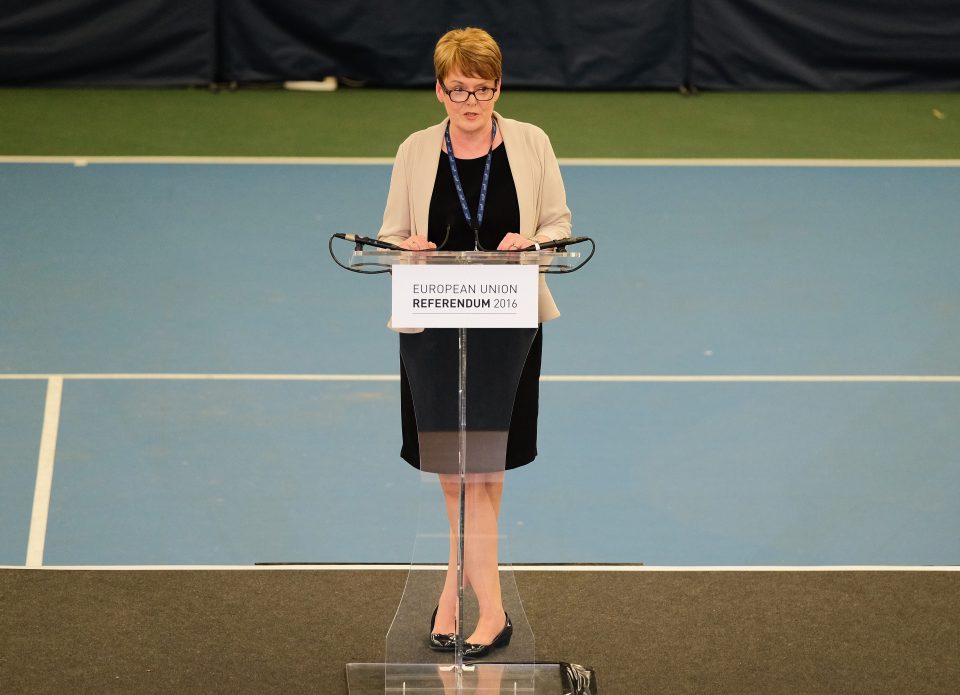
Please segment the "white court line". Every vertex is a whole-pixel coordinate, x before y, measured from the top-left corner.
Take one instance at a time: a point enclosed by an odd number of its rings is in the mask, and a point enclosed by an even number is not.
[[[662,158],[559,158],[560,164],[565,166],[652,167],[777,167],[876,168],[949,168],[960,167],[960,159],[840,159],[818,158],[785,158],[781,159],[769,158],[698,158],[694,159]]]
[[[919,383],[960,383],[960,376],[956,375],[557,375],[542,375],[540,381],[555,382],[593,382],[597,383],[610,382],[724,383],[729,382],[752,383]]]
[[[38,464],[26,559],[26,566],[31,567],[42,567],[47,527],[55,458],[62,397],[63,377],[54,376],[49,379],[48,384],[38,460]]]
[[[0,156],[0,164],[66,164],[81,167],[89,165],[112,164],[202,165],[392,165],[394,157],[251,157],[229,156],[93,156],[79,155],[57,156]]]
[[[608,383],[612,382],[669,383],[960,383],[960,375],[786,375],[541,375],[541,382]],[[75,373],[57,374],[26,373],[22,374],[0,374],[0,380],[45,380],[57,378],[63,380],[165,380],[256,381],[347,382],[351,381],[370,382],[391,382],[399,380],[399,374],[287,374],[171,373],[167,374],[145,373]]]
[[[27,373],[29,374],[0,374],[0,380],[45,380],[55,376],[67,380],[183,380],[194,381],[198,380],[249,381],[399,381],[399,374],[275,374],[187,373],[91,373],[53,374]]]
[[[635,167],[768,167],[913,168],[922,167],[949,168],[960,167],[960,159],[841,159],[819,158],[592,158],[559,158],[559,163],[564,166]],[[394,157],[240,157],[218,156],[94,156],[80,155],[58,156],[25,156],[9,155],[0,157],[0,164],[66,164],[81,167],[93,164],[240,165],[392,165]]]
[[[511,568],[501,567],[501,571],[538,572],[621,572],[637,573],[648,572],[960,572],[960,566],[923,565],[919,566],[891,565],[761,566],[660,566],[636,565],[516,565]],[[321,565],[311,564],[307,565],[166,565],[46,566],[39,568],[45,571],[276,571],[408,571],[412,566],[403,564],[345,564]],[[446,570],[447,565],[417,565],[412,570],[441,571]],[[35,569],[16,566],[0,566],[0,570]]]

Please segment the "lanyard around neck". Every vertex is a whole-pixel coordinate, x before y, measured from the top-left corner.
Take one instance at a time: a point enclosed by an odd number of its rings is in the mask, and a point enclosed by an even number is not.
[[[496,135],[497,124],[494,119],[492,126],[491,141],[485,164],[482,181],[477,213],[475,222],[470,212],[461,181],[459,176],[450,135],[450,126],[449,121],[445,131],[445,144],[454,183],[465,219],[474,231],[475,237],[479,232],[479,228],[482,223],[490,174],[493,147]]]

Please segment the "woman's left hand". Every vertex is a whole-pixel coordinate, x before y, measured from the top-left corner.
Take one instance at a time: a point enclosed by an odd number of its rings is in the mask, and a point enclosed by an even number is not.
[[[532,247],[534,245],[534,241],[519,234],[515,233],[507,233],[498,246],[496,250],[503,251],[521,250]]]

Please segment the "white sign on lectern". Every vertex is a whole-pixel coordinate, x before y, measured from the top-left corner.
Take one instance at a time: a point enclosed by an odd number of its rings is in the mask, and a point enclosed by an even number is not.
[[[436,328],[453,327],[476,328],[535,328],[538,324],[538,284],[539,270],[537,265],[394,265],[392,269],[392,325],[397,328]]]

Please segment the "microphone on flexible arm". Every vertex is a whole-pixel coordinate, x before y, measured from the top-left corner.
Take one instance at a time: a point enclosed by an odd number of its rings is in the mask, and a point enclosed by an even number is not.
[[[396,245],[376,239],[353,234],[334,233],[333,236],[334,237],[353,242],[359,245],[366,245],[391,250],[395,250],[399,251],[404,249]]]
[[[561,248],[570,245],[581,243],[585,241],[590,241],[590,237],[569,237],[552,241],[539,243],[539,249],[541,250],[553,248]],[[516,251],[531,251],[531,246],[524,249],[519,249]]]

